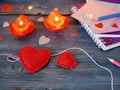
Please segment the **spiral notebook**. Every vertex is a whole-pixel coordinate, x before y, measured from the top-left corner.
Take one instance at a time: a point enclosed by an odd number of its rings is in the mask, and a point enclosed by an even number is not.
[[[86,3],[86,4],[73,14],[72,13],[72,17],[80,21],[81,24],[85,29],[92,39],[96,44],[96,45],[104,51],[107,50],[112,49],[112,48],[120,46],[120,17],[113,18],[105,20],[100,21],[84,20],[83,15],[83,13],[89,13],[97,17],[111,14],[117,13],[118,11],[109,7],[107,7],[99,3],[94,0],[91,0]]]

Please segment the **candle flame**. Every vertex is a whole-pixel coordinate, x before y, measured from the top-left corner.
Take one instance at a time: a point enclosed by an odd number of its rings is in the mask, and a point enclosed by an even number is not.
[[[55,17],[55,21],[58,22],[59,20],[59,18],[57,17]]]
[[[21,27],[23,24],[23,22],[21,20],[19,24],[20,24]]]

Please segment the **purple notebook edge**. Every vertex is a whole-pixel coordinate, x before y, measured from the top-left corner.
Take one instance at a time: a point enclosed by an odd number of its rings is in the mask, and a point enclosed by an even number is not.
[[[111,32],[101,33],[102,34],[108,34],[119,35],[120,33],[120,31],[113,31],[115,32]]]
[[[102,1],[114,3],[116,3],[120,4],[120,0],[100,0]]]

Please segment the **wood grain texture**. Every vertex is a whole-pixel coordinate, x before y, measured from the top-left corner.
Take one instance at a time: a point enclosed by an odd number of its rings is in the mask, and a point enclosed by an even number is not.
[[[53,7],[58,7],[62,14],[65,14],[70,20],[68,27],[64,30],[60,32],[56,33],[53,33],[47,30],[43,23],[40,23],[36,21],[39,16],[40,15],[35,15],[40,10],[37,10],[29,12],[26,10],[15,10],[8,13],[0,13],[0,33],[3,37],[3,38],[0,42],[0,53],[10,53],[16,55],[18,55],[19,51],[23,46],[28,45],[32,46],[37,49],[44,48],[46,48],[50,50],[52,54],[57,53],[65,49],[72,47],[77,47],[81,48],[85,50],[101,65],[107,67],[113,72],[114,78],[114,90],[119,90],[120,88],[120,69],[115,66],[109,62],[106,58],[107,57],[111,57],[120,60],[120,47],[115,48],[104,52],[96,46],[89,36],[80,24],[79,22],[69,16],[71,15],[70,9],[71,5],[75,4],[76,3],[82,2],[84,0],[33,0],[21,0],[17,1],[13,0],[1,0],[1,5],[6,2],[7,3],[14,5],[19,5],[19,3],[23,3],[27,5],[31,4],[40,6],[39,5],[39,4],[48,6],[48,8],[43,10],[44,13],[41,16],[46,17],[50,10],[51,11]],[[102,69],[97,67],[84,53],[78,50],[70,50],[70,51],[75,59],[77,60],[78,64],[77,68],[71,69],[66,69],[58,67],[55,63],[57,56],[55,57],[51,57],[49,64],[41,70],[34,74],[29,74],[24,70],[19,61],[14,63],[8,62],[5,57],[1,56],[0,59],[0,90],[110,90],[110,74],[106,71]],[[2,26],[5,21],[6,21],[10,22],[15,20],[19,14],[23,14],[23,12],[27,14],[29,18],[33,21],[35,25],[35,29],[34,32],[27,36],[22,38],[19,38],[14,36],[10,33],[8,28],[3,28]],[[51,39],[51,42],[45,45],[40,45],[39,46],[38,41],[41,35],[45,35]],[[74,36],[71,34],[72,30],[77,30],[78,34],[78,35]]]
[[[34,14],[34,15],[38,13],[46,14],[46,15],[53,9],[57,7],[58,8],[61,13],[62,11],[62,14],[70,14],[71,12],[70,10],[73,5],[79,3],[86,1],[84,0],[2,0],[0,4],[0,6],[4,3],[10,3],[8,4],[14,6],[14,10],[8,13],[3,13],[6,14],[22,14],[20,13],[25,14]],[[19,10],[19,5],[20,5],[23,4],[25,5],[25,9],[23,10]],[[28,10],[28,6],[30,6],[30,5],[34,7],[32,10]],[[3,14],[1,11],[0,13]]]

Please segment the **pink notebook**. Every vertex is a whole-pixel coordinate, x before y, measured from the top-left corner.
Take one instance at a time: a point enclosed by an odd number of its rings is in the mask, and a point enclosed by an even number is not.
[[[84,20],[82,15],[84,14],[82,13],[88,13],[93,15],[97,17],[111,14],[117,13],[117,9],[116,11],[114,7],[111,7],[113,8],[107,7],[99,3],[94,0],[91,0],[86,3],[86,4],[73,14],[72,13],[72,17],[76,19],[81,22],[82,25],[88,33],[92,39],[98,46],[100,48],[104,50],[104,51],[107,50],[111,49],[115,47],[120,46],[120,17],[118,17],[110,19],[99,21]],[[109,35],[112,35],[112,37],[110,36],[110,37],[106,37],[105,35],[109,36]],[[98,37],[97,35],[102,35],[102,37],[100,36]],[[117,37],[113,37],[116,35],[117,35]]]
[[[95,17],[98,17],[111,14],[117,13],[117,11],[107,7],[101,4],[100,4],[93,0],[89,0],[84,6],[79,9],[76,13],[72,14],[72,17],[80,21],[81,22],[85,23],[91,27],[94,31],[92,32],[97,33],[99,33],[108,32],[109,31],[107,30],[104,29],[109,28],[107,27],[113,24],[111,23],[117,19],[115,18],[109,19],[100,21],[96,21],[86,20],[83,18],[83,15],[86,13]],[[113,30],[109,30],[110,33],[110,31],[111,31]]]

